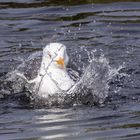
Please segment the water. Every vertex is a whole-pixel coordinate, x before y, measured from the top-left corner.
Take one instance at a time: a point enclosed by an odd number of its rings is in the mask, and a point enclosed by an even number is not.
[[[116,139],[123,140],[140,139],[140,95],[140,66],[139,62],[140,58],[140,27],[140,3],[138,0],[120,1],[60,1],[23,0],[25,1],[15,0],[12,1],[6,0],[0,2],[0,91],[0,138],[5,140],[10,139],[25,139],[23,140],[40,139],[90,139],[100,140],[107,139],[112,140]],[[39,68],[40,64],[43,47],[48,43],[57,41],[67,45],[67,52],[70,58],[68,66],[68,71],[77,84],[76,93],[69,97],[57,97],[50,99],[50,104],[45,105],[43,101],[32,100],[28,93],[24,88],[28,89],[28,85],[21,79],[10,75],[13,71],[18,70],[26,75],[28,79],[35,77]]]

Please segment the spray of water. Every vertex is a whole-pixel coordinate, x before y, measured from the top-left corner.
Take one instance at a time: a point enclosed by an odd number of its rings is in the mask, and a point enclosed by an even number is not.
[[[84,53],[86,53],[88,57],[88,62],[89,62],[88,66],[82,65],[78,66],[77,70],[69,69],[69,73],[75,82],[76,81],[75,85],[67,92],[66,93],[62,93],[56,94],[45,99],[41,97],[38,97],[34,89],[34,85],[26,82],[27,80],[28,79],[33,78],[37,75],[41,60],[41,52],[32,54],[26,61],[22,61],[22,63],[13,71],[7,74],[3,79],[1,77],[1,98],[6,96],[23,94],[28,93],[28,97],[30,97],[30,102],[36,106],[44,105],[49,107],[55,105],[59,106],[60,105],[65,105],[86,104],[92,105],[97,104],[103,104],[105,100],[108,96],[110,86],[109,83],[116,75],[119,75],[119,71],[125,66],[119,66],[121,67],[115,69],[110,66],[109,64],[109,60],[103,55],[102,54],[99,58],[95,58],[94,55],[96,52],[96,50],[90,51],[90,52],[84,49]],[[81,57],[79,57],[79,62],[81,61]],[[82,71],[80,75],[79,73],[80,69]],[[23,76],[18,76],[18,74],[24,75]],[[23,78],[25,76],[28,78]]]

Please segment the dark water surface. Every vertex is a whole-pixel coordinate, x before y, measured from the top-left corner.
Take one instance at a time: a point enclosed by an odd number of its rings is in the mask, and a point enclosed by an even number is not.
[[[139,0],[112,0],[108,1],[94,0],[96,1],[88,0],[21,0],[0,0],[0,76],[3,77],[8,73],[15,69],[25,60],[35,53],[39,54],[46,43],[57,41],[63,43],[67,46],[67,50],[70,60],[68,67],[76,71],[81,76],[90,62],[90,54],[92,51],[97,59],[103,55],[104,60],[107,59],[111,68],[116,70],[119,74],[122,73],[128,75],[125,77],[118,75],[109,82],[108,98],[102,106],[92,106],[82,105],[65,108],[52,107],[48,109],[44,108],[33,108],[26,106],[26,102],[22,104],[17,104],[18,97],[12,101],[8,98],[1,98],[0,103],[0,140],[6,140],[10,139],[17,140],[38,140],[53,139],[60,140],[64,139],[69,140],[117,140],[140,140],[140,4]],[[11,85],[7,86],[1,88],[0,96],[4,96],[1,93]],[[0,78],[1,86],[4,82],[4,78]],[[30,73],[34,71],[27,68]],[[101,82],[97,81],[97,85]],[[97,91],[99,91],[100,86],[99,86]]]

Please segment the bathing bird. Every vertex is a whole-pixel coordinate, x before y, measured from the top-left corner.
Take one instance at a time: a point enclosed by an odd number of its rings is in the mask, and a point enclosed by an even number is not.
[[[47,45],[46,46],[43,50],[43,54],[42,59],[41,66],[39,70],[38,74],[36,78],[32,80],[27,80],[28,79],[24,76],[20,74],[17,74],[22,77],[29,83],[34,83],[34,88],[36,92],[37,92],[39,96],[47,98],[50,94],[50,96],[61,92],[67,92],[74,84],[74,82],[70,77],[66,69],[67,64],[69,59],[66,50],[66,46],[60,43],[51,43]]]

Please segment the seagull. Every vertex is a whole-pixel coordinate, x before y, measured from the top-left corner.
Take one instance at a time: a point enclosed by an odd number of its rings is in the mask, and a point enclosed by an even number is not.
[[[48,98],[49,95],[53,95],[57,93],[67,92],[68,90],[72,88],[72,87],[75,83],[70,77],[66,69],[67,63],[68,65],[69,58],[66,51],[66,46],[60,43],[51,43],[47,45],[46,46],[43,50],[43,53],[41,65],[40,69],[36,78],[32,80],[27,80],[27,78],[23,75],[19,73],[16,75],[18,75],[25,79],[29,84],[34,83],[34,88],[38,95],[44,98]]]

